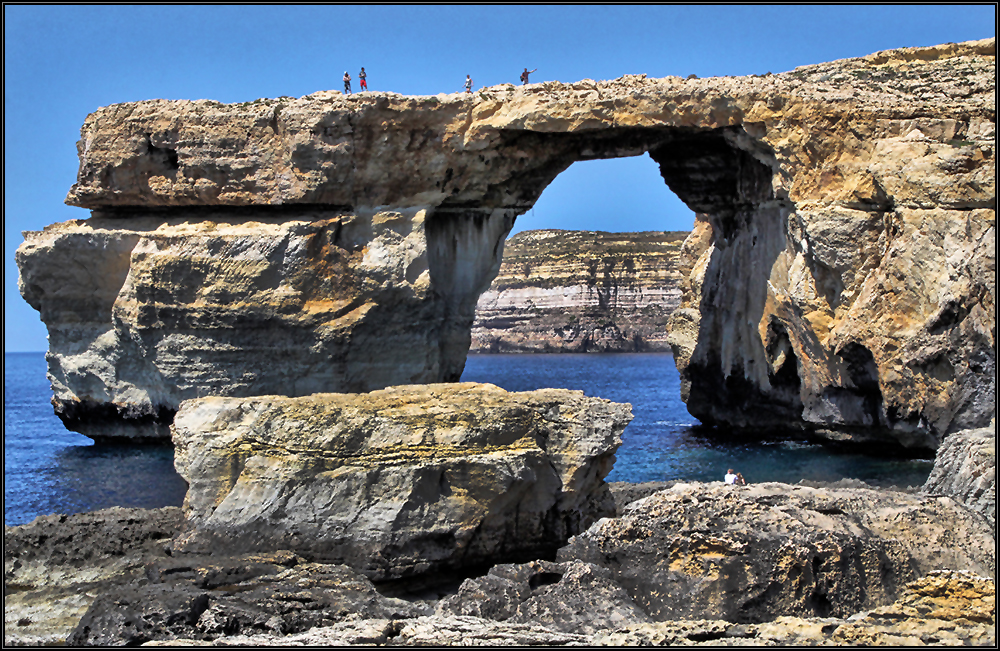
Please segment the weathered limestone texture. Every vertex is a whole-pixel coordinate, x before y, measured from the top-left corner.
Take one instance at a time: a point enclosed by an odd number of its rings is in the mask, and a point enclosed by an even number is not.
[[[521,232],[506,241],[500,271],[488,290],[480,297],[472,330],[471,352],[629,352],[670,351],[665,324],[680,301],[680,278],[676,268],[677,256],[687,232],[656,232],[614,233],[583,231],[541,230]]]
[[[379,580],[552,554],[567,538],[615,511],[614,499],[603,479],[611,470],[622,432],[631,418],[631,406],[583,396],[582,392],[551,389],[512,394],[492,385],[462,383],[396,387],[366,394],[319,394],[307,397],[209,398],[183,402],[174,423],[175,467],[190,484],[184,506],[187,530],[174,545],[186,552],[292,550],[316,561],[344,563]]]
[[[689,410],[706,424],[802,428],[835,438],[935,449],[948,433],[987,425],[995,405],[995,38],[972,42],[895,50],[762,76],[691,79],[630,75],[611,81],[507,85],[432,97],[326,92],[239,104],[155,100],[103,107],[87,117],[81,131],[79,174],[66,202],[94,211],[94,218],[29,233],[18,253],[22,294],[50,328],[49,358],[56,410],[70,427],[101,437],[94,421],[136,423],[145,435],[162,435],[181,399],[211,395],[361,391],[397,384],[458,380],[464,365],[477,299],[498,272],[506,233],[555,177],[575,161],[649,154],[669,187],[699,216],[681,254],[682,302],[668,327]]]
[[[330,390],[367,391],[399,383],[421,383],[460,379],[476,300],[496,272],[500,256],[492,250],[509,228],[486,224],[471,227],[455,250],[464,252],[460,261],[440,261],[428,252],[423,210],[378,212],[364,217],[317,209],[254,212],[238,216],[227,210],[184,211],[169,217],[98,217],[51,226],[27,239],[18,252],[22,292],[49,325],[49,372],[56,412],[69,428],[95,438],[169,438],[169,425],[181,400],[205,396],[304,395]],[[451,280],[447,301],[437,296],[442,284],[430,281],[435,268],[446,269]],[[442,224],[434,232],[451,243],[454,232]]]
[[[378,645],[391,646],[502,645],[693,645],[804,646],[820,644],[909,646],[958,645],[996,646],[995,581],[974,571],[936,570],[905,584],[893,603],[857,611],[846,617],[776,615],[761,611],[759,622],[706,618],[660,620],[660,613],[644,610],[657,599],[657,586],[647,597],[628,588],[619,569],[574,559],[494,565],[487,574],[465,579],[460,585],[414,590],[411,582],[376,587],[366,576],[344,565],[313,562],[288,550],[232,555],[219,548],[214,555],[174,554],[166,543],[183,519],[179,509],[111,509],[89,514],[40,517],[30,524],[4,528],[5,646],[72,645],[123,646],[285,646]],[[888,491],[868,491],[859,507],[895,518],[897,532],[927,526]],[[717,546],[690,550],[688,569],[702,564],[708,580],[721,561]],[[954,540],[940,536],[931,524],[923,557],[953,557]],[[774,502],[755,512],[775,522],[787,517],[789,529],[801,513]],[[828,601],[839,602],[838,590],[847,590],[847,599],[857,602],[856,585],[837,580],[826,584]],[[686,494],[711,509],[715,485],[699,484]],[[626,567],[633,562],[641,540],[615,542],[632,546],[619,554]],[[817,512],[808,523],[819,531],[826,525],[820,517],[837,518],[838,514]],[[775,551],[789,562],[800,552],[794,544]],[[866,573],[875,567],[863,564],[846,571]],[[842,557],[835,562],[845,568],[857,559]],[[607,519],[593,525],[606,531]],[[858,537],[871,534],[855,526]],[[654,517],[650,529],[663,523]]]
[[[992,580],[962,572],[940,571],[908,584],[895,604],[857,613],[846,619],[826,617],[809,619],[783,616],[766,623],[742,625],[720,620],[687,620],[634,625],[593,636],[591,644],[604,646],[716,646],[726,645],[805,647],[810,646],[876,646],[901,647],[926,646],[976,646],[991,647],[996,646],[995,584]]]
[[[62,646],[96,598],[109,590],[123,586],[143,576],[144,565],[155,557],[160,556],[182,521],[181,509],[174,507],[150,510],[115,507],[90,513],[41,516],[26,525],[4,528],[4,646]]]
[[[871,489],[822,489],[774,483],[739,486],[678,482],[665,490],[629,504],[617,518],[601,520],[558,551],[558,562],[577,560],[610,570],[610,578],[625,589],[634,602],[653,620],[716,619],[749,623],[767,621],[779,615],[802,617],[846,617],[858,611],[888,605],[898,598],[905,584],[937,569],[962,570],[993,579],[996,568],[994,529],[983,518],[950,498]]]
[[[996,522],[996,437],[994,420],[987,428],[962,431],[949,436],[938,450],[933,468],[922,490],[928,493],[949,496],[986,516],[993,526]]]
[[[179,637],[217,638],[240,633],[271,633],[278,636],[297,633],[340,621],[350,614],[352,618],[397,620],[428,614],[429,608],[400,599],[382,596],[371,582],[361,574],[343,565],[311,563],[287,551],[261,554],[248,554],[231,557],[203,557],[156,560],[147,567],[147,579],[109,590],[96,598],[66,640],[70,646],[137,646],[151,640],[167,640]]]

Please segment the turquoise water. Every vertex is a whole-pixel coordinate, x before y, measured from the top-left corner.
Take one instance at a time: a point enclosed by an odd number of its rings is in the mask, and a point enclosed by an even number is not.
[[[750,444],[727,440],[725,432],[705,432],[687,412],[679,396],[679,377],[670,354],[558,354],[550,355],[470,355],[462,380],[492,383],[509,390],[531,390],[544,387],[579,389],[590,395],[633,404],[634,419],[627,429],[609,481],[720,480],[729,466],[739,470],[750,482],[779,481],[794,483],[802,479],[833,481],[847,477],[878,485],[922,485],[929,473],[932,462],[848,454],[805,443],[776,440]],[[83,512],[112,506],[157,507],[181,504],[187,485],[174,470],[170,445],[94,445],[90,439],[66,430],[53,412],[43,353],[6,353],[5,362],[4,440],[5,444],[4,498],[5,525],[23,524],[42,514]]]

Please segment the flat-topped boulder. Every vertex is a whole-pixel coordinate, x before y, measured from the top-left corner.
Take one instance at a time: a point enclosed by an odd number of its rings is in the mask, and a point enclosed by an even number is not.
[[[163,437],[181,400],[214,395],[367,391],[397,384],[458,381],[464,367],[477,300],[498,272],[506,235],[552,180],[575,161],[650,154],[669,188],[698,215],[679,257],[681,300],[667,327],[689,411],[707,425],[798,429],[841,440],[933,450],[952,431],[987,425],[995,403],[995,39],[932,47],[900,49],[773,74],[699,79],[629,75],[614,80],[496,86],[468,94],[409,97],[388,93],[341,94],[332,91],[229,105],[207,100],[152,100],[99,108],[81,128],[79,175],[66,202],[92,210],[92,217],[29,233],[18,252],[21,293],[50,329],[49,367],[56,411],[70,427],[95,437]]]
[[[465,383],[395,387],[366,394],[318,394],[305,397],[207,398],[183,402],[174,423],[175,467],[190,485],[184,504],[185,531],[173,544],[178,552],[237,553],[288,549],[315,561],[344,563],[378,580],[474,567],[507,559],[527,560],[550,555],[572,535],[580,532],[600,517],[614,514],[615,504],[604,478],[611,470],[624,427],[631,419],[631,407],[556,388],[512,394],[492,385]]]

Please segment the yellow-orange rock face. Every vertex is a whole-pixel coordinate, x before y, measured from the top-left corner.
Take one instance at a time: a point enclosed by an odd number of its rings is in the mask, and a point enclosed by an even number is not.
[[[149,101],[99,108],[81,130],[79,176],[66,202],[96,211],[100,226],[77,222],[29,235],[19,254],[23,296],[41,311],[51,333],[50,356],[57,408],[70,423],[94,418],[168,420],[180,400],[233,387],[229,396],[272,390],[254,364],[283,364],[284,355],[262,352],[317,346],[308,363],[289,362],[282,372],[322,391],[364,390],[394,384],[457,379],[464,364],[476,299],[497,272],[505,234],[555,177],[576,160],[650,154],[670,187],[700,218],[682,253],[684,295],[669,328],[690,411],[705,422],[744,427],[793,427],[838,437],[934,448],[949,432],[987,424],[995,402],[995,39],[892,51],[764,76],[698,79],[626,77],[615,80],[490,87],[473,94],[408,97],[386,93],[329,93],[229,105],[206,101]],[[322,230],[321,224],[355,224],[328,237],[331,248],[282,248],[272,231],[237,245],[227,236],[194,258],[185,249],[192,235],[170,236],[169,228],[211,231],[216,223],[273,223],[273,228]],[[258,246],[276,253],[263,274],[216,261],[218,251],[234,259]],[[74,257],[76,288],[91,283],[97,290],[63,297],[57,252]],[[318,301],[326,318],[260,316],[297,291],[284,310]],[[325,267],[315,293],[293,281],[308,257]],[[260,284],[251,294],[226,289],[243,272]],[[176,261],[144,276],[152,248]],[[365,264],[393,270],[370,274]]]

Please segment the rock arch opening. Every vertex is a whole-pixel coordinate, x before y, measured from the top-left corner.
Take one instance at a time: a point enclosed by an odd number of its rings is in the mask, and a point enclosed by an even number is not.
[[[864,429],[866,436],[932,449],[957,428],[984,425],[994,412],[995,292],[990,282],[995,264],[995,119],[988,100],[996,90],[993,40],[884,57],[865,57],[756,77],[698,79],[625,77],[616,80],[501,87],[435,98],[377,94],[358,97],[329,93],[240,104],[157,100],[97,109],[81,127],[80,169],[66,203],[95,211],[91,219],[31,233],[17,252],[24,298],[39,310],[50,330],[50,357],[71,370],[52,382],[56,405],[112,404],[123,419],[174,410],[186,397],[370,390],[396,384],[458,380],[469,348],[476,301],[498,272],[506,236],[557,176],[576,162],[650,155],[667,186],[698,216],[680,257],[682,303],[670,318],[669,337],[692,415],[705,411],[729,425],[748,421],[748,412],[807,431]],[[91,277],[113,264],[129,270],[109,316],[86,282],[59,282],[69,249]],[[878,93],[846,92],[877,68],[884,77]],[[132,255],[117,246],[87,248],[96,234],[114,243],[139,238]],[[314,231],[329,228],[337,235],[324,247],[309,247]],[[347,273],[325,282],[338,259],[347,262]],[[853,356],[849,344],[864,346],[872,358]],[[973,90],[959,97],[952,92],[957,79]],[[335,295],[317,296],[313,288],[336,285]],[[238,284],[241,301],[226,300],[228,288]],[[731,386],[732,400],[720,399],[718,386]],[[883,102],[882,90],[898,94],[899,101]]]
[[[501,269],[489,288],[480,296],[472,331],[471,353],[532,352],[669,352],[665,324],[681,299],[676,264],[681,245],[693,226],[695,215],[664,183],[657,164],[647,155],[621,158],[579,161],[560,174],[544,191],[532,209],[520,216],[504,245]]]
[[[753,230],[753,248],[761,228],[784,232],[783,225],[754,226],[755,221],[780,221],[786,211],[775,205],[771,180],[776,165],[771,150],[738,127],[619,128],[569,133],[505,132],[491,164],[495,173],[499,166],[507,166],[494,185],[480,190],[482,199],[474,203],[465,200],[457,187],[427,221],[432,278],[436,269],[442,269],[441,287],[452,287],[455,281],[444,272],[447,263],[436,264],[434,256],[451,260],[459,250],[476,250],[492,265],[482,266],[478,277],[465,279],[465,291],[450,295],[443,332],[453,333],[441,349],[456,352],[469,349],[474,336],[465,334],[472,326],[477,303],[499,271],[504,246],[498,235],[505,236],[517,219],[523,220],[555,178],[576,162],[648,155],[656,164],[662,181],[703,223],[715,245],[724,249],[744,231]],[[551,324],[551,338],[536,348],[543,351],[552,349],[557,339],[574,342],[583,349],[648,350],[649,334],[625,333],[607,319],[585,324],[570,322],[568,313],[563,323]],[[598,307],[607,304],[618,287],[614,281],[614,270],[587,266],[593,277],[574,291],[590,295]],[[530,313],[543,311],[539,301],[556,308],[555,287],[530,287],[523,281],[518,288]],[[478,331],[474,349],[501,352],[505,346]],[[636,261],[623,250],[619,271],[634,272]],[[463,359],[444,362],[454,370],[446,379],[459,379],[464,363]],[[509,314],[492,324],[498,329],[510,324]],[[521,263],[522,276],[531,277],[531,263]],[[556,246],[579,249],[581,243],[565,242]],[[683,275],[686,263],[678,256],[677,272]],[[665,318],[660,322],[659,336],[667,331]],[[450,181],[462,176],[454,172],[445,177]],[[655,312],[653,302],[642,307]],[[565,258],[572,252],[566,250],[560,254]],[[663,335],[662,346],[669,345]]]

